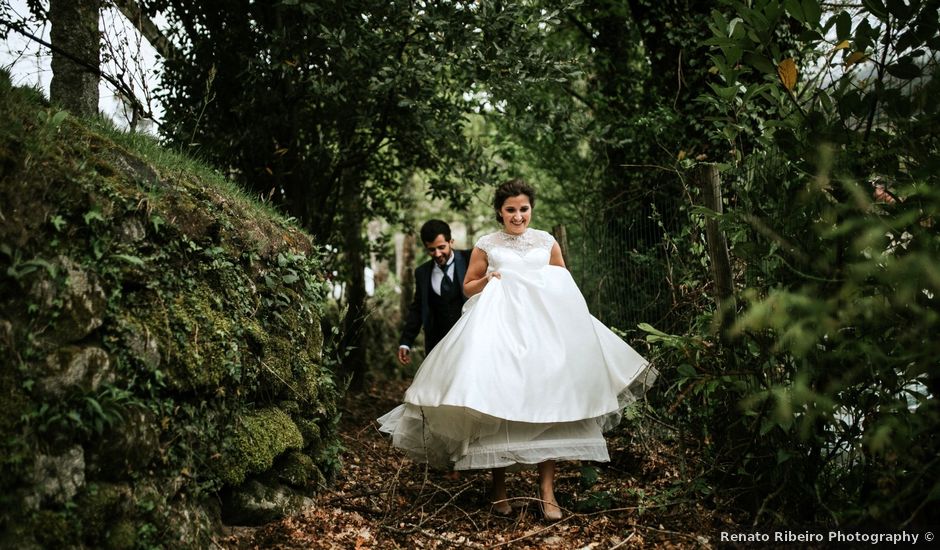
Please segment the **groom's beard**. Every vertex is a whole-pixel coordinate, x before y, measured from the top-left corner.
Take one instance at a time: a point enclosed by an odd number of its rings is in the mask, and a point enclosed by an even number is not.
[[[449,254],[445,256],[442,256],[444,255],[434,258],[435,263],[439,266],[442,267],[446,265],[449,260],[451,255]]]

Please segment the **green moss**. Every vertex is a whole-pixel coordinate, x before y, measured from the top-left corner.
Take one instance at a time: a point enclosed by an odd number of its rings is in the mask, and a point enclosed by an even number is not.
[[[13,429],[18,422],[19,417],[25,409],[28,402],[28,398],[20,389],[15,386],[15,381],[11,372],[0,372],[0,436],[5,438],[12,435]]]
[[[135,548],[137,544],[137,528],[133,521],[127,520],[121,520],[114,524],[108,531],[104,541],[104,548],[107,550],[129,550]]]
[[[304,333],[306,337],[307,349],[307,354],[313,359],[319,359],[322,355],[322,350],[324,341],[324,337],[321,328],[321,320],[319,315],[311,312],[311,319],[305,324],[307,325]]]
[[[269,334],[263,347],[262,376],[266,386],[277,388],[276,395],[286,398],[294,399],[309,405],[317,402],[320,395],[324,376],[329,376],[320,365],[320,358],[323,339],[318,318],[314,313],[309,311],[307,316],[296,307],[279,313],[276,324],[285,327],[273,334]],[[300,296],[294,295],[294,300],[300,300]]]
[[[217,293],[204,282],[197,282],[191,291],[177,294],[168,311],[170,323],[174,330],[176,344],[173,354],[175,360],[170,363],[172,384],[183,389],[193,389],[219,386],[228,374],[241,365],[241,355],[237,344],[238,340],[231,312],[226,310]]]
[[[296,421],[297,419],[302,417],[302,410],[299,402],[293,399],[285,399],[277,403],[277,407],[283,411]]]
[[[290,303],[298,305],[286,308],[278,312],[278,320],[286,333],[290,336],[294,346],[312,361],[317,361],[321,355],[323,339],[318,313],[305,307],[297,307],[307,303],[302,295],[298,294],[292,290],[282,288],[277,291],[290,297]]]
[[[86,489],[77,499],[76,515],[80,521],[84,536],[88,538],[99,539],[111,525],[126,514],[130,504],[131,492],[129,486],[120,484],[101,483],[99,484],[90,484]]]
[[[76,527],[63,512],[48,510],[41,510],[33,514],[30,523],[30,530],[35,538],[42,546],[47,548],[67,546],[76,543],[77,537]]]
[[[297,422],[305,443],[305,447],[316,448],[321,442],[321,431],[316,419],[302,419]]]
[[[268,340],[268,333],[263,329],[258,321],[253,318],[248,318],[244,326],[244,332],[246,340],[250,350],[256,355],[261,356],[264,348],[267,344]]]
[[[111,349],[125,351],[128,358],[134,366],[152,372],[159,368],[165,360],[166,352],[160,347],[171,341],[169,331],[166,326],[166,319],[164,311],[155,307],[140,307],[136,305],[131,305],[116,314],[114,320],[114,332],[111,344]]]
[[[259,473],[270,469],[275,458],[288,449],[300,449],[304,442],[299,429],[286,413],[275,407],[245,413],[235,427],[235,435],[231,448],[226,451],[227,456],[220,477],[227,484],[236,485],[242,483],[248,473]]]
[[[311,481],[316,481],[318,473],[313,459],[306,454],[300,451],[289,451],[278,460],[273,470],[276,474],[278,480],[294,487],[301,488],[305,488]]]
[[[295,375],[302,394],[306,402],[313,403],[317,400],[320,391],[321,379],[323,374],[320,366],[309,360],[307,360],[297,365],[295,369]]]
[[[261,385],[267,391],[271,391],[277,396],[285,398],[295,398],[306,399],[306,394],[292,395],[295,391],[299,390],[293,375],[293,363],[298,360],[292,343],[288,335],[277,335],[269,333],[264,344],[260,364],[261,369],[260,374]]]

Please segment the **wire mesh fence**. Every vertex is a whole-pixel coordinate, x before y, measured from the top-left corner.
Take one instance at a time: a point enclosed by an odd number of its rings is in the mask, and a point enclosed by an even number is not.
[[[629,333],[636,330],[639,323],[644,322],[663,329],[669,329],[674,302],[670,285],[669,268],[664,228],[676,217],[679,205],[673,200],[655,200],[650,194],[633,199],[627,210],[600,223],[586,223],[576,227],[566,227],[568,261],[572,274],[582,291],[593,315],[606,324]]]

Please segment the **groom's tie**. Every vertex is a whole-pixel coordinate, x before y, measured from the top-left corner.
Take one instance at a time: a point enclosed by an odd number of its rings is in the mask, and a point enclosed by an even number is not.
[[[453,287],[453,283],[452,279],[448,276],[448,267],[442,268],[443,273],[443,277],[441,281],[440,290],[441,296],[445,296],[449,294]]]

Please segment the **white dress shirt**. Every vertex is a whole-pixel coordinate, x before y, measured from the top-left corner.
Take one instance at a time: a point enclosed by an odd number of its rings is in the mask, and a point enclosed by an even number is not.
[[[455,252],[452,252],[448,261],[444,268],[440,268],[436,263],[432,270],[431,277],[431,288],[434,293],[440,296],[441,294],[441,283],[443,278],[444,270],[446,270],[448,275],[453,282],[454,278],[454,270]]]

